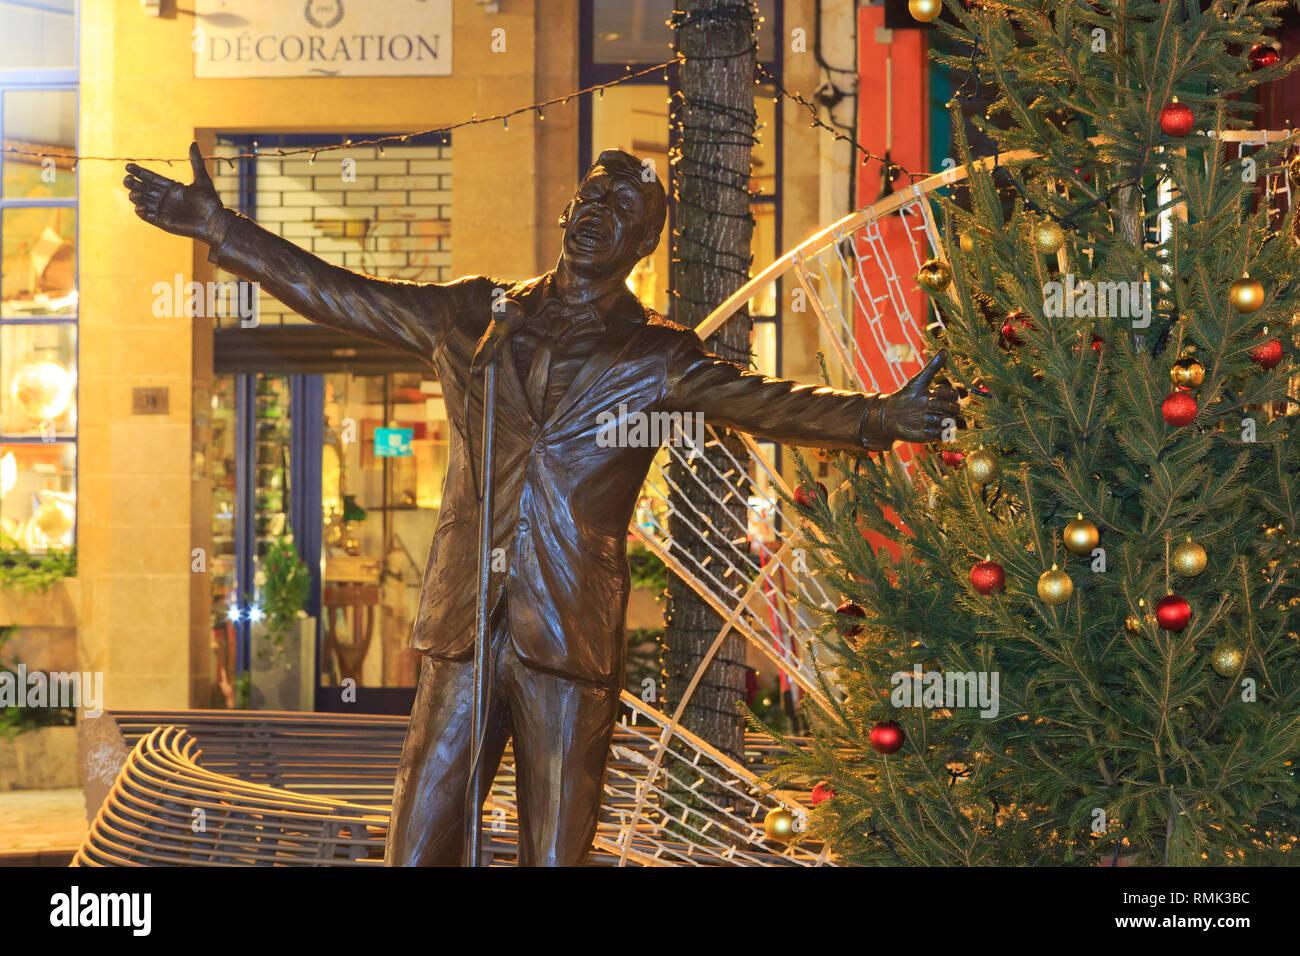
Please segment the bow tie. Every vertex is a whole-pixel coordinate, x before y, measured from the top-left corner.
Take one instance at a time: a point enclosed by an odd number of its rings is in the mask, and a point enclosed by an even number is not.
[[[539,332],[553,325],[562,329],[574,325],[594,322],[603,327],[604,323],[595,308],[589,303],[568,304],[555,297],[548,297],[529,319],[528,324]]]

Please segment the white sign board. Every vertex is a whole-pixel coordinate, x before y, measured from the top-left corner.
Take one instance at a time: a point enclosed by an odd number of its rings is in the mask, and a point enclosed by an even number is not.
[[[452,0],[195,0],[196,15],[193,39],[196,78],[357,76],[444,76],[452,73]]]

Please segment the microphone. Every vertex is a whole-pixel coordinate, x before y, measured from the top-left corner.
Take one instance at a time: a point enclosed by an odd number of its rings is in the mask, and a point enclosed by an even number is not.
[[[503,300],[504,304],[503,315],[497,318],[493,318],[478,344],[470,366],[470,375],[480,374],[487,365],[497,362],[506,343],[523,325],[526,317],[523,308],[517,301],[508,298]]]

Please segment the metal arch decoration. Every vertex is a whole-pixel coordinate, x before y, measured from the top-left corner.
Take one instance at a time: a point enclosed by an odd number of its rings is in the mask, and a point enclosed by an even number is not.
[[[930,255],[944,255],[928,197],[932,191],[965,178],[963,167],[927,179],[841,219],[791,250],[736,291],[695,329],[705,339],[749,301],[792,273],[833,349],[846,385],[862,390],[887,391],[900,387],[919,364],[922,327],[902,284]],[[736,631],[786,675],[803,694],[825,707],[825,692],[809,657],[798,653],[810,630],[803,603],[833,607],[833,598],[818,579],[790,563],[800,523],[788,514],[769,524],[776,546],[756,560],[746,549],[748,527],[718,527],[693,504],[692,494],[713,495],[702,484],[690,489],[678,487],[659,463],[647,479],[648,491],[665,502],[666,512],[692,523],[709,553],[703,563],[674,547],[664,520],[654,515],[648,525],[635,524],[631,532],[718,613],[724,622],[670,716],[639,705],[660,730],[642,780],[637,785],[635,807],[617,842],[621,866],[639,859],[631,837],[652,802],[664,800],[666,788],[656,785],[667,761],[676,758],[673,741],[694,742],[679,722],[704,672],[729,633]],[[705,444],[720,452],[726,470],[720,471],[695,449],[685,432],[667,448],[669,456],[684,460],[683,448],[729,486],[725,501],[744,492],[760,478],[788,498],[792,491],[754,439],[740,436],[747,461],[725,449],[712,427],[705,429]],[[902,330],[908,349],[890,351],[883,326],[890,316]],[[887,360],[883,370],[864,353],[854,324],[860,316],[869,330],[868,347]],[[892,217],[903,225],[888,243],[881,226]],[[910,270],[902,274],[893,259],[899,252],[910,258]],[[788,807],[804,812],[789,793],[774,796]],[[833,862],[825,848],[816,858],[821,865]],[[775,511],[780,505],[776,495],[767,503]]]

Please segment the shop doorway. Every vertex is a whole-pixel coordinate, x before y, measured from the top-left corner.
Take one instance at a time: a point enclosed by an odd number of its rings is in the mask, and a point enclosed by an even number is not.
[[[213,706],[408,714],[413,701],[419,657],[406,647],[416,610],[425,562],[436,524],[447,463],[447,424],[440,386],[430,366],[358,339],[314,325],[263,293],[255,326],[219,319],[214,334],[208,466],[212,487]],[[217,152],[232,155],[255,148],[268,157],[219,169],[213,179],[228,204],[331,263],[390,278],[443,282],[450,277],[450,142],[444,137],[379,147],[351,146],[316,158],[276,156],[276,151],[308,143],[358,143],[372,137],[303,135],[217,136]],[[264,637],[268,596],[279,582],[276,560],[289,535],[309,577],[302,649],[287,653],[277,644],[271,666]]]

